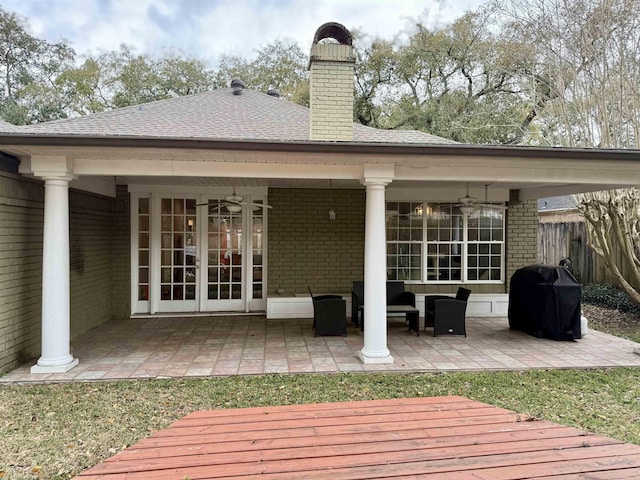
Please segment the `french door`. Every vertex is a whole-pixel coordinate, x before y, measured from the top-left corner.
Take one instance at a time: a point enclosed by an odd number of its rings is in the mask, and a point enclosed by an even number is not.
[[[132,313],[179,313],[237,311],[264,311],[266,307],[264,283],[265,214],[262,208],[229,208],[222,195],[202,194],[172,194],[151,192],[147,194],[140,194],[132,196]],[[261,203],[264,199],[254,195],[253,202]]]

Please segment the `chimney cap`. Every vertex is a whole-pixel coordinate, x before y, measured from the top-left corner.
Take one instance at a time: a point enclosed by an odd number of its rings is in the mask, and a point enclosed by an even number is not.
[[[353,41],[352,35],[342,24],[335,22],[329,22],[320,26],[315,33],[313,41],[313,46],[322,40],[328,38],[332,38],[338,41],[338,43],[345,45],[352,45]]]

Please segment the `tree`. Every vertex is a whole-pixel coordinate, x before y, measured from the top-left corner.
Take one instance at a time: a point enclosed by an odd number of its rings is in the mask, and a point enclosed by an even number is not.
[[[79,67],[68,69],[60,75],[57,83],[65,98],[67,107],[75,114],[84,114],[93,113],[109,109],[133,105],[191,94],[211,89],[214,83],[213,75],[200,61],[193,59],[183,59],[173,55],[156,59],[136,54],[125,45],[121,45],[120,50],[105,53],[95,57],[90,57]]]
[[[530,80],[527,96],[530,100],[530,125],[538,128],[530,130],[529,142],[574,147],[637,148],[640,128],[640,0],[500,0],[495,3],[501,15],[500,26],[523,38],[528,38],[535,47],[529,54],[527,62],[532,68],[521,72]],[[603,261],[612,278],[635,302],[640,304],[640,271],[638,235],[638,209],[640,205],[640,190],[628,189],[576,195],[576,202],[587,223],[588,244]],[[624,269],[619,258],[629,267]]]
[[[57,77],[62,70],[72,65],[76,53],[64,43],[52,43],[33,37],[26,31],[23,20],[14,14],[6,12],[0,6],[0,117],[11,123],[22,124],[62,118],[66,115],[55,85]]]
[[[302,105],[309,105],[308,64],[308,57],[297,44],[280,41],[276,41],[258,50],[254,59],[250,61],[236,56],[222,56],[215,83],[218,88],[228,87],[232,79],[237,78],[242,80],[248,88],[255,89],[266,93],[269,89],[274,88],[278,90],[281,97]]]
[[[529,78],[530,118],[537,118],[538,134],[528,138],[531,143],[577,147],[636,148],[640,125],[640,0],[497,0],[495,3],[499,27],[529,40],[534,47],[528,53],[527,63],[533,68],[521,72]]]
[[[640,190],[632,188],[580,194],[576,196],[578,208],[584,216],[587,223],[588,245],[604,262],[613,279],[635,303],[640,304]],[[619,254],[629,267],[626,275],[618,261]]]
[[[526,49],[526,44],[495,32],[491,27],[492,11],[486,9],[473,13],[469,13],[442,30],[431,30],[418,21],[409,35],[407,44],[374,41],[358,49],[359,65],[356,72],[356,118],[363,123],[382,128],[408,128],[421,130],[465,143],[516,143],[523,135],[523,114],[527,101],[521,94],[520,77],[514,63],[514,51]]]
[[[384,128],[383,118],[388,115],[385,110],[391,102],[389,86],[393,78],[393,73],[397,60],[393,42],[376,39],[370,41],[366,35],[356,31],[352,33],[356,47],[354,115],[354,120],[362,124],[378,128]]]

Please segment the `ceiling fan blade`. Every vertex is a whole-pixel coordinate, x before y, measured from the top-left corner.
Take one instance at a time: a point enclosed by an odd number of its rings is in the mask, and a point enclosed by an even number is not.
[[[239,204],[253,207],[266,208],[274,208],[270,205],[262,203],[248,202],[238,202]]]

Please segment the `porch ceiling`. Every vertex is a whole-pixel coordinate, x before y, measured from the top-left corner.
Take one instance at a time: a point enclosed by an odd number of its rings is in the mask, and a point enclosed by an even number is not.
[[[192,188],[225,187],[234,187],[302,188],[365,189],[359,179],[332,179],[330,184],[329,179],[319,178],[279,178],[231,177],[180,177],[128,176],[116,176],[115,182],[120,185],[181,186]],[[489,186],[490,191],[515,189],[525,193],[534,194],[548,192],[548,196],[598,190],[619,187],[614,184],[567,184],[506,181],[450,181],[408,180],[394,180],[388,190],[404,189],[428,191],[433,190],[452,190],[460,193],[459,197],[465,193],[468,182],[470,194],[479,198],[483,198],[485,185]]]

